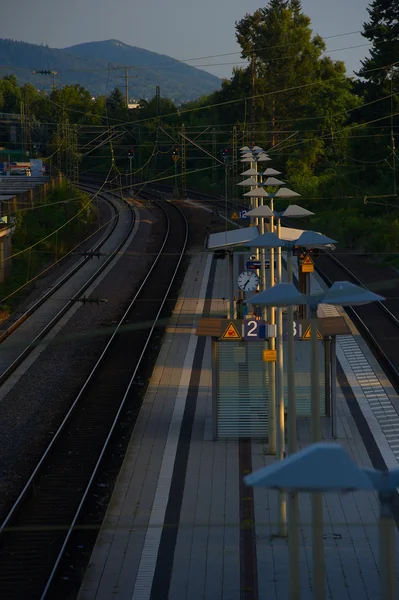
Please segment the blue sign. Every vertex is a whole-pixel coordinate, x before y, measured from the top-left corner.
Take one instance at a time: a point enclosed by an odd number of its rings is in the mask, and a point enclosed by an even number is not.
[[[245,210],[241,210],[239,214],[240,215],[240,219],[246,219],[248,218],[247,213],[247,211]]]
[[[261,262],[256,260],[254,261],[247,261],[246,264],[246,269],[251,270],[256,270],[261,268]],[[270,261],[265,261],[265,269],[269,269],[270,265]]]
[[[243,321],[243,336],[245,340],[249,341],[253,341],[262,340],[266,338],[266,325],[265,321],[253,319],[248,319]]]

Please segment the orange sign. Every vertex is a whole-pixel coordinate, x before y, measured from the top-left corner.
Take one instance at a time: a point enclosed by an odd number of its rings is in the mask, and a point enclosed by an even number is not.
[[[266,362],[276,362],[276,350],[263,350],[263,361]]]
[[[241,340],[242,338],[236,327],[233,322],[230,322],[226,329],[221,338],[223,340],[228,340],[226,339],[233,340]]]
[[[301,264],[301,268],[302,272],[309,273],[313,272],[314,270],[314,263],[311,257],[307,254],[303,260]]]
[[[180,158],[179,155],[172,155],[172,158],[174,162],[177,162],[179,159]]]
[[[311,326],[309,325],[305,331],[301,339],[304,340],[310,340],[311,338]],[[319,340],[323,340],[323,338],[320,332],[318,330],[317,332],[317,336]]]

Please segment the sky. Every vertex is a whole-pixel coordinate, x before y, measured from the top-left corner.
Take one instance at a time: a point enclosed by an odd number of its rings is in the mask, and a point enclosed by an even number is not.
[[[114,39],[182,60],[200,57],[212,57],[188,62],[221,77],[230,77],[234,64],[243,64],[235,38],[234,22],[268,3],[256,0],[124,0],[14,0],[2,3],[0,25],[0,37],[61,48],[84,42]],[[302,0],[303,12],[311,18],[313,31],[324,38],[361,30],[368,17],[366,8],[372,0]],[[326,39],[327,53],[336,60],[344,60],[349,74],[358,69],[361,61],[368,55],[368,41],[358,33]],[[230,53],[228,56],[213,56]]]

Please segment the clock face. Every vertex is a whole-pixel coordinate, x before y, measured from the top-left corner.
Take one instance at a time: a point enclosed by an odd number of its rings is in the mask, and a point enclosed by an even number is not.
[[[252,291],[256,290],[259,284],[260,280],[257,274],[253,271],[243,271],[238,277],[238,285],[241,290],[246,291]]]

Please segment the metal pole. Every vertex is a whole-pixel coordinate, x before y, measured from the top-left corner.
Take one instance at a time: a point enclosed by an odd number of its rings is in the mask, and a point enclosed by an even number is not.
[[[270,400],[269,405],[269,434],[268,438],[269,446],[269,454],[276,454],[276,364],[273,362],[269,362],[269,396]],[[270,286],[274,286],[274,249],[270,247],[270,263],[269,267],[270,273]],[[274,325],[276,321],[275,318],[275,308],[270,306],[269,310],[270,320],[270,324]],[[270,217],[270,231],[274,232],[274,217]],[[273,337],[270,341],[270,349],[275,349],[275,340]],[[270,199],[270,207],[273,212],[273,198]]]
[[[332,437],[336,439],[338,437],[337,432],[337,407],[336,384],[337,380],[336,367],[336,336],[332,336],[331,341],[331,352],[330,350],[331,358],[331,419],[332,433]]]
[[[300,542],[299,519],[298,492],[293,492],[288,495],[288,538],[289,562],[290,600],[300,600]],[[297,449],[296,414],[295,379],[294,331],[294,311],[293,306],[287,306],[287,313],[288,343],[288,409],[288,452],[290,455],[295,453]],[[287,278],[289,283],[292,283],[293,277],[293,261],[292,250],[288,248],[287,257]]]
[[[331,348],[330,337],[326,337],[323,342],[324,352],[325,378],[325,414],[331,418]]]
[[[235,314],[234,307],[234,256],[233,252],[229,252],[228,254],[229,258],[229,276],[230,282],[229,280],[230,288],[230,319],[234,319],[234,312]]]
[[[277,358],[276,382],[277,398],[277,430],[276,434],[277,442],[277,460],[284,460],[285,440],[285,426],[284,403],[284,381],[283,358],[283,308],[277,307],[277,338],[276,342]],[[279,535],[283,537],[287,536],[286,523],[286,494],[283,492],[279,492],[278,521]],[[281,248],[277,248],[277,282],[281,284],[282,274]],[[277,219],[277,237],[280,237],[280,219]]]
[[[379,530],[380,558],[380,572],[381,600],[396,600],[396,586],[395,555],[394,523],[392,517],[393,492],[379,492],[380,509]]]
[[[312,543],[313,575],[313,596],[314,600],[325,600],[325,578],[324,555],[323,524],[323,498],[321,492],[312,492]],[[312,435],[312,442],[315,443],[321,441],[320,416],[319,364],[317,318],[317,307],[310,306],[311,326],[311,385]]]

